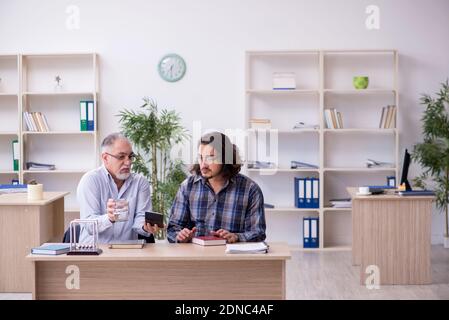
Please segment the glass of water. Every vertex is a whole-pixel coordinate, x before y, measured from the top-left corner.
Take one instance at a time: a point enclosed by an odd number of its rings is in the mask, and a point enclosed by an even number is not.
[[[125,199],[116,199],[115,202],[115,206],[114,211],[115,221],[119,222],[123,221],[127,221],[128,219],[129,210],[128,209],[128,201]]]

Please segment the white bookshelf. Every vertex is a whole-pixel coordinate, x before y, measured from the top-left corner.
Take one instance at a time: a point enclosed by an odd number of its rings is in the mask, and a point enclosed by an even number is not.
[[[351,246],[351,208],[335,208],[328,206],[331,198],[347,198],[346,186],[386,185],[386,176],[394,175],[398,179],[398,161],[399,129],[378,129],[383,106],[396,105],[397,109],[396,119],[399,119],[399,108],[397,78],[398,68],[398,53],[394,50],[309,50],[304,51],[250,51],[246,53],[245,121],[248,132],[248,142],[245,148],[245,159],[276,162],[279,169],[245,169],[244,173],[257,182],[263,191],[266,203],[273,204],[275,208],[265,210],[267,222],[267,237],[269,241],[286,241],[293,246],[302,248],[302,217],[307,216],[320,217],[320,250],[349,250]],[[315,177],[320,179],[320,205],[318,209],[300,209],[294,207],[294,177]],[[251,118],[271,119],[272,131],[277,137],[278,153],[275,161],[257,156],[259,145],[256,141],[256,130],[249,128]],[[295,72],[296,90],[272,90],[272,76],[273,72]],[[324,111],[328,108],[336,108],[343,116],[344,129],[329,129],[325,128]],[[369,75],[369,85],[367,89],[357,90],[353,88],[352,78],[357,75]],[[319,169],[289,169],[291,159],[319,165]],[[365,161],[369,158],[391,163],[391,167],[366,168]],[[292,129],[300,121],[319,126],[319,129]]]
[[[17,54],[0,55],[0,141],[0,183],[10,183],[14,179],[19,179],[19,171],[14,171],[13,162],[13,158],[12,141],[19,140],[20,136],[19,122],[20,116],[20,101],[19,97],[20,85],[20,56]]]
[[[98,56],[94,53],[64,53],[36,54],[23,54],[0,55],[0,121],[0,183],[11,183],[12,178],[24,183],[32,179],[43,183],[45,191],[69,191],[70,195],[66,197],[65,206],[68,212],[79,211],[76,199],[76,188],[81,177],[85,172],[98,166],[98,130],[97,126],[98,96]],[[41,112],[46,116],[50,127],[50,132],[28,132],[22,115],[24,111]],[[95,105],[94,120],[95,126],[94,131],[80,131],[79,100],[93,100]],[[46,171],[27,170],[26,165],[27,161],[56,164],[56,170]],[[12,150],[12,142],[15,138],[19,141],[20,151],[19,171],[13,171]],[[55,78],[58,74],[62,79],[62,88],[55,90]]]

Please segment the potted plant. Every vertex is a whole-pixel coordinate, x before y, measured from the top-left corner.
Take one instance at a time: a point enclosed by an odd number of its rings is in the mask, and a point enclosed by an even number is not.
[[[173,111],[167,111],[165,108],[159,111],[156,102],[148,98],[144,98],[144,104],[140,107],[142,111],[137,111],[125,109],[119,112],[119,122],[123,133],[133,144],[136,150],[135,151],[138,156],[132,167],[134,172],[140,173],[148,179],[152,189],[151,197],[152,203],[152,210],[164,214],[164,223],[167,224],[167,219],[170,208],[180,184],[186,177],[184,170],[184,165],[181,160],[174,160],[170,158],[170,151],[173,146],[184,141],[188,137],[187,132],[181,124],[179,115]],[[158,239],[165,239],[165,231],[163,230],[155,237]]]
[[[420,164],[424,170],[422,174],[414,180],[416,186],[425,188],[428,180],[432,180],[436,195],[436,203],[438,208],[445,213],[444,247],[449,249],[449,227],[448,223],[449,207],[449,84],[447,79],[446,82],[441,84],[442,87],[435,98],[423,93],[421,99],[421,104],[425,105],[426,109],[422,118],[423,124],[423,131],[424,141],[414,146],[412,158]]]

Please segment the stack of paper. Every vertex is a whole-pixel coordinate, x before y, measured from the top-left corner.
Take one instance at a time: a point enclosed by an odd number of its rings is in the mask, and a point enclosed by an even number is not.
[[[351,198],[345,198],[343,199],[331,199],[330,201],[331,205],[335,208],[350,208],[352,207],[352,203]]]
[[[27,170],[36,171],[51,170],[55,170],[55,165],[51,164],[47,164],[32,162],[26,162]]]
[[[264,242],[255,242],[253,243],[247,243],[227,244],[226,247],[226,253],[237,254],[248,254],[267,253],[268,251],[268,245]]]

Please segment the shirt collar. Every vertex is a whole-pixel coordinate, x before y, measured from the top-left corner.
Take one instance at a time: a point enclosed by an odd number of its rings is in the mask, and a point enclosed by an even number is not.
[[[200,174],[196,174],[194,178],[194,183],[198,183],[196,182],[201,181],[201,182],[204,186],[207,180]],[[228,180],[225,184],[224,188],[226,188],[230,183],[234,183],[235,181],[235,177],[233,177],[229,179]]]

